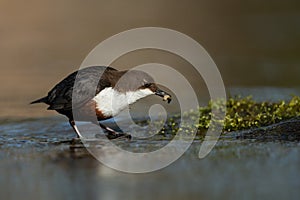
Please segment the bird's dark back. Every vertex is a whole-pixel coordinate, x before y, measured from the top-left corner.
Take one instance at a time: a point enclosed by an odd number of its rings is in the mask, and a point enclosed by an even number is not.
[[[97,93],[106,87],[110,87],[111,83],[107,80],[107,76],[111,73],[118,70],[110,67],[100,66],[91,66],[93,67],[88,67],[72,73],[56,85],[48,94],[46,103],[49,105],[48,110],[56,110],[63,114],[63,112],[69,112],[74,105],[79,107],[87,102],[92,99],[95,95]],[[76,88],[74,88],[75,81],[76,79]],[[75,99],[73,98],[75,94]]]

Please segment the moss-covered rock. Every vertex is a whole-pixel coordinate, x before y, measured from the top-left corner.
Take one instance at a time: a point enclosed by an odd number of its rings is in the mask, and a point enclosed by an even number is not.
[[[239,97],[230,97],[226,102],[226,114],[225,119],[220,120],[223,125],[223,133],[235,131],[245,130],[262,127],[277,123],[300,116],[300,97],[294,95],[289,102],[282,101],[276,102],[257,102],[251,97],[247,97],[243,98]],[[224,107],[217,105],[224,105],[224,101],[219,101],[217,102],[209,102],[208,106],[201,107],[196,111],[192,111],[184,115],[186,117],[194,118],[199,116],[199,123],[196,125],[198,129],[198,135],[205,135],[206,130],[209,128],[211,120],[211,115],[212,107],[216,109],[224,109]],[[170,133],[172,134],[177,133],[178,127],[181,127],[181,129],[186,129],[186,131],[195,127],[190,127],[180,124],[180,116],[174,116],[168,120],[161,132],[163,134]]]

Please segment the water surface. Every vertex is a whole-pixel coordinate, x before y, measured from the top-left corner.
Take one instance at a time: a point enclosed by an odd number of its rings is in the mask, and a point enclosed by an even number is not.
[[[201,141],[195,141],[190,148],[181,158],[171,165],[161,170],[147,174],[129,174],[116,171],[107,167],[100,163],[83,148],[70,150],[68,140],[72,139],[75,135],[64,118],[56,117],[26,120],[8,121],[3,122],[0,127],[0,153],[1,165],[0,188],[1,199],[81,199],[85,198],[94,199],[206,199],[230,199],[234,198],[245,199],[281,199],[285,198],[292,199],[298,199],[300,193],[298,189],[300,185],[299,177],[300,155],[300,144],[295,142],[257,142],[249,140],[221,139],[211,153],[205,158],[200,160],[197,156]],[[163,143],[169,142],[162,140],[153,141],[134,139],[130,141],[125,140],[118,142],[119,145],[133,150],[138,146],[140,150],[159,147]]]

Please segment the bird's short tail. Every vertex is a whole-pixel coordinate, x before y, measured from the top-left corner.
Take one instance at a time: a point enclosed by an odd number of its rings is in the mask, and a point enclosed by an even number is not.
[[[44,98],[41,98],[30,103],[30,104],[41,103],[47,103],[48,102],[48,98],[46,97],[42,97]]]

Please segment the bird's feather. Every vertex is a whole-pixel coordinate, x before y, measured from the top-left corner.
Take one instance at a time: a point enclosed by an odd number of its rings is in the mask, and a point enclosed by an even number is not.
[[[70,110],[75,107],[79,107],[83,105],[93,98],[94,98],[95,94],[99,93],[103,89],[112,85],[104,76],[101,77],[105,70],[107,72],[112,71],[116,71],[114,68],[101,66],[92,66],[94,67],[89,67],[73,73],[68,76],[63,80],[56,85],[48,94],[47,99],[47,104],[49,105],[48,110]]]

